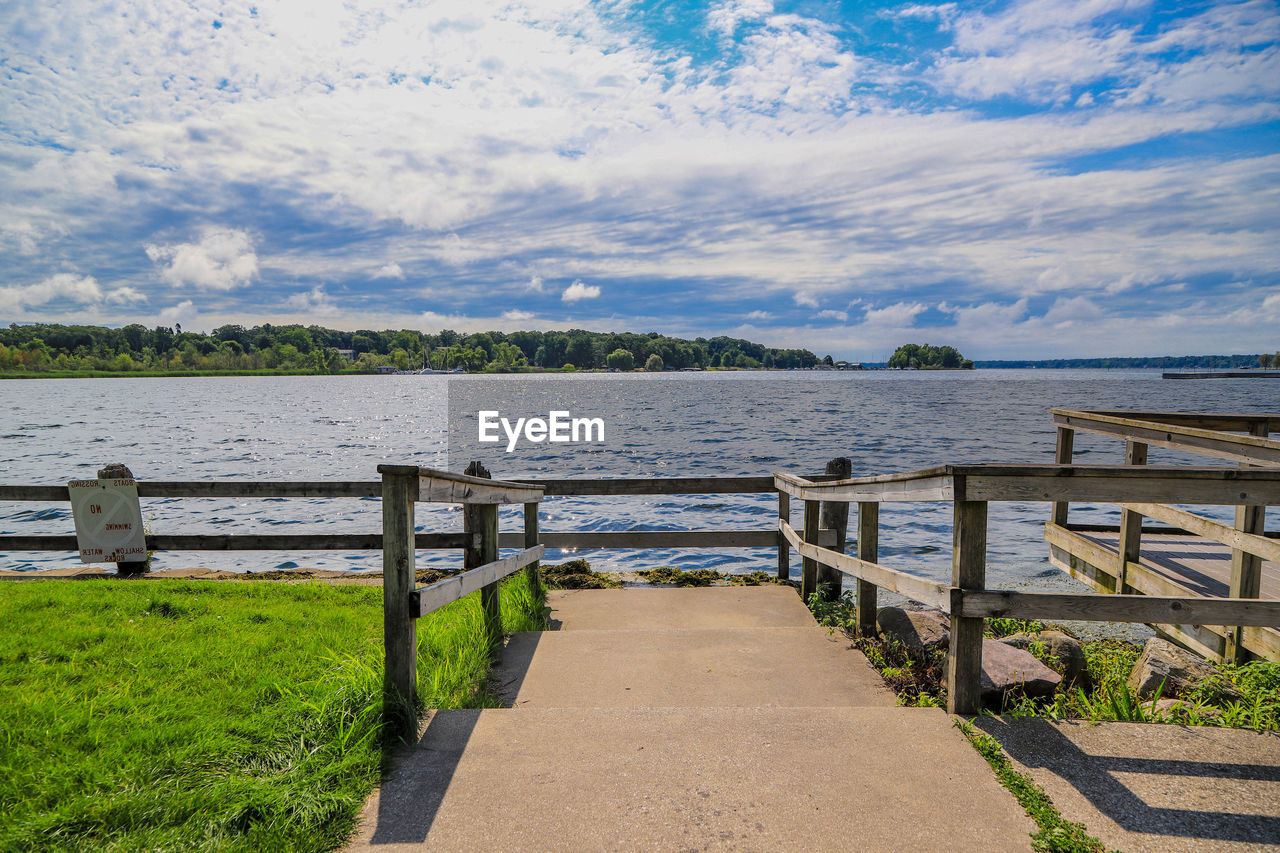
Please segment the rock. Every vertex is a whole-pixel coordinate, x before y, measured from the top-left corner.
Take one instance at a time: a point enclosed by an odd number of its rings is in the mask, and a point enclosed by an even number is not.
[[[1005,694],[1017,690],[1030,697],[1040,697],[1053,695],[1063,678],[1028,652],[997,640],[984,639],[982,650],[981,688],[983,701],[998,704]]]
[[[1150,699],[1163,682],[1162,698],[1174,698],[1187,695],[1203,682],[1218,676],[1217,670],[1210,664],[1193,653],[1183,649],[1166,640],[1156,637],[1148,640],[1127,681],[1128,687],[1141,699]],[[1228,683],[1220,683],[1220,692],[1225,698],[1238,699],[1241,695]]]
[[[1033,642],[1044,642],[1049,654],[1059,662],[1062,672],[1063,682],[1069,686],[1079,686],[1088,688],[1088,677],[1085,657],[1082,645],[1078,640],[1060,631],[1047,630],[1034,634],[1016,634],[1001,638],[1000,642],[1028,651]]]
[[[886,640],[901,642],[911,654],[922,655],[926,650],[947,649],[949,642],[949,617],[941,611],[932,609],[910,610],[899,607],[883,607],[877,611],[877,628]]]

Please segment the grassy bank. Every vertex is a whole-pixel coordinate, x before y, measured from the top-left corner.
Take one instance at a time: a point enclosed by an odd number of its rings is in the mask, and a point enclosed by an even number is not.
[[[39,581],[8,584],[0,601],[0,704],[7,719],[0,742],[0,850],[112,849],[325,850],[340,845],[378,777],[390,736],[381,725],[381,588],[310,584],[220,584],[184,581],[86,582]],[[488,653],[476,594],[419,621],[419,694],[428,706],[446,708],[498,705],[487,686]],[[532,590],[521,573],[502,585],[504,627],[509,631],[537,628],[544,619],[540,591]]]

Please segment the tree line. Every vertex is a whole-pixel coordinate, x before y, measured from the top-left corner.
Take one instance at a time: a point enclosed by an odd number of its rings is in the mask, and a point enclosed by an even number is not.
[[[1032,360],[986,360],[976,362],[977,366],[983,368],[1116,368],[1149,369],[1205,368],[1236,369],[1258,366],[1263,367],[1280,366],[1280,351],[1274,354],[1198,355],[1147,357],[1117,357]]]
[[[338,330],[312,325],[223,325],[207,333],[182,331],[181,326],[149,328],[137,323],[114,329],[97,325],[15,324],[0,330],[0,372],[267,371],[331,373],[374,370],[383,365],[407,370],[421,368],[506,371],[527,368],[653,370],[695,368],[808,368],[820,363],[818,357],[806,349],[780,349],[726,336],[688,340],[651,333],[594,332],[583,330],[461,333],[447,328],[433,334],[412,330]]]

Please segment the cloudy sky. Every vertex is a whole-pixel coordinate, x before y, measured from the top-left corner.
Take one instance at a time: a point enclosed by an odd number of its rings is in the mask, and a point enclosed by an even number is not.
[[[1280,348],[1280,10],[1275,2],[1166,3],[1137,0],[1017,0],[985,3],[691,2],[271,2],[73,2],[6,0],[0,13],[0,322],[139,322],[205,330],[224,323],[303,322],[344,328],[653,330],[683,336],[727,334],[871,361],[909,340],[952,344],[974,358],[1251,352]]]

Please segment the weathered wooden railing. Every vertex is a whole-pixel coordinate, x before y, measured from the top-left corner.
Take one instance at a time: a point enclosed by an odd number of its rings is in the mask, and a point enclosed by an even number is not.
[[[479,589],[485,627],[491,643],[501,640],[502,628],[498,582],[524,567],[536,578],[537,564],[545,550],[537,541],[537,512],[545,490],[538,486],[493,480],[474,463],[471,469],[476,475],[460,475],[412,466],[378,465],[382,480],[384,632],[385,657],[384,692],[411,706],[416,702],[417,619]],[[463,573],[416,589],[414,507],[417,502],[462,503],[465,539]],[[519,553],[499,560],[498,505],[523,504],[525,511],[525,528]]]
[[[950,612],[952,621],[947,670],[948,707],[953,713],[972,714],[979,710],[983,619],[991,617],[1280,627],[1280,601],[1243,598],[1039,593],[986,589],[987,503],[994,501],[1143,503],[1172,499],[1184,504],[1263,505],[1280,501],[1280,469],[977,465],[940,467],[916,472],[818,483],[781,472],[774,477],[778,490],[805,503],[805,518],[816,516],[819,501],[858,503],[859,535],[857,558],[825,549],[792,528],[785,514],[778,519],[781,533],[805,557],[802,585],[807,592],[816,588],[818,564],[858,579],[858,627],[865,632],[874,631],[877,586]],[[876,529],[880,502],[947,502],[953,504],[952,583],[948,586],[878,563]]]
[[[1230,547],[1231,561],[1228,591],[1232,598],[1258,598],[1261,592],[1262,560],[1277,560],[1280,549],[1265,532],[1265,505],[1236,503],[1234,527],[1166,504],[1182,502],[1175,491],[1121,504],[1119,527],[1071,524],[1068,502],[1056,502],[1046,533],[1056,564],[1103,592],[1184,595],[1182,586],[1145,569],[1141,562],[1143,533],[1190,534]],[[1109,411],[1052,409],[1057,432],[1057,463],[1072,463],[1075,432],[1086,432],[1125,440],[1125,465],[1146,466],[1149,445],[1232,461],[1243,467],[1280,467],[1280,441],[1267,436],[1280,427],[1280,415]],[[1207,656],[1241,662],[1249,650],[1280,659],[1280,636],[1238,624],[1217,630],[1211,625],[1183,623],[1160,625],[1160,629]],[[1083,534],[1089,532],[1113,532],[1118,536],[1114,555]],[[1144,517],[1170,524],[1171,528],[1144,528]]]
[[[789,577],[789,543],[777,529],[589,532],[539,530],[539,501],[548,496],[679,495],[775,493],[774,477],[572,479],[514,482],[416,467],[379,465],[380,481],[137,481],[140,498],[381,498],[383,531],[376,533],[334,534],[145,535],[148,551],[335,550],[383,550],[385,685],[388,695],[412,704],[416,687],[416,619],[479,589],[487,631],[495,641],[502,631],[497,582],[523,567],[534,573],[546,549],[777,548],[779,577]],[[464,573],[416,589],[415,550],[463,548]],[[414,505],[419,502],[463,504],[463,531],[459,533],[414,533]],[[79,550],[75,535],[0,535],[0,553]],[[0,486],[0,500],[68,502],[67,486]],[[523,504],[523,532],[498,532],[498,505]],[[843,549],[844,526],[837,509],[832,528],[812,531],[811,540]],[[848,472],[848,460],[833,460],[826,474],[814,475],[809,482],[820,482]],[[520,549],[516,554],[498,560],[498,549]],[[778,493],[779,505],[786,505],[786,493]]]

